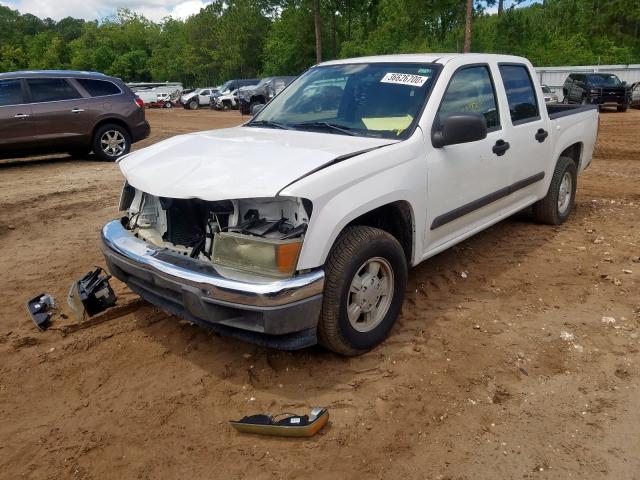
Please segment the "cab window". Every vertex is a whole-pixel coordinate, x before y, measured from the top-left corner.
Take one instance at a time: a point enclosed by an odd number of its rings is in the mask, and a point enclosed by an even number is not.
[[[533,83],[527,67],[523,65],[500,65],[499,68],[506,93],[509,106],[511,120],[514,125],[539,119],[539,111]]]
[[[473,66],[461,69],[454,74],[448,86],[439,109],[437,120],[441,124],[448,116],[470,113],[478,113],[484,116],[489,130],[496,130],[500,128],[500,121],[495,93],[490,72],[487,66]]]

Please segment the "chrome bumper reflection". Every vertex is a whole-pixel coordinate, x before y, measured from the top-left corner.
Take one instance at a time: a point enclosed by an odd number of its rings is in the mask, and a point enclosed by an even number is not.
[[[324,286],[324,271],[320,269],[285,279],[275,279],[248,274],[241,272],[218,269],[211,264],[185,257],[150,245],[136,237],[122,226],[119,220],[106,223],[102,230],[102,244],[103,252],[107,258],[113,257],[169,280],[200,289],[202,296],[231,304],[258,307],[272,307],[284,305],[321,294]]]

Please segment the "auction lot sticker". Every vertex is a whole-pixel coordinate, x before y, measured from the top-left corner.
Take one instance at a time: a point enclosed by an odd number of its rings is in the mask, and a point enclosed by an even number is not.
[[[421,87],[430,78],[427,76],[423,76],[410,74],[389,72],[381,79],[381,83],[390,83],[404,85]]]

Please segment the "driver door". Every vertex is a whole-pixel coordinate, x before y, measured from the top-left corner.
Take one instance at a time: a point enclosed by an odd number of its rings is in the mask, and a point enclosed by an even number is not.
[[[494,85],[491,68],[484,64],[463,67],[454,73],[443,97],[433,125],[433,131],[439,130],[446,117],[459,114],[480,113],[486,118],[488,132],[486,139],[436,148],[432,148],[429,132],[426,136],[428,184],[427,197],[427,222],[425,236],[426,251],[432,250],[479,227],[497,216],[504,207],[505,198],[502,194],[509,185],[512,174],[511,157],[508,143],[499,113],[499,102]]]

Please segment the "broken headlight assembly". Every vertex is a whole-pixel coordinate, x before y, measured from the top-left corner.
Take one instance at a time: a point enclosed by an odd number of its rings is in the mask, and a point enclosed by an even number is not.
[[[151,244],[191,258],[228,268],[266,276],[283,278],[294,275],[302,247],[304,236],[312,211],[312,205],[309,200],[293,197],[242,199],[212,201],[199,199],[176,199],[150,195],[125,185],[121,207],[129,210],[123,224],[139,238]]]

